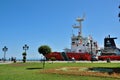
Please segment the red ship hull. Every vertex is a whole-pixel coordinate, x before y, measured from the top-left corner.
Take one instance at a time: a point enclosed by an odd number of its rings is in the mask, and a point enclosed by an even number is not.
[[[90,54],[86,52],[87,53],[79,53],[69,52],[65,53],[57,52],[53,52],[47,55],[46,56],[47,60],[49,60],[53,58],[56,60],[63,60],[61,61],[68,60],[72,60],[73,57],[75,60],[85,60],[90,61],[91,59],[91,55]]]

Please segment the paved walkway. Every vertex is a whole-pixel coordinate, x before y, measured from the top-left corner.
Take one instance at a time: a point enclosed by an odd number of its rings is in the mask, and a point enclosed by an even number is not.
[[[71,62],[80,63],[107,63],[107,61],[92,61],[94,62],[88,61],[52,61],[55,63],[73,63]],[[111,61],[111,63],[120,63],[120,61]],[[45,61],[49,63],[49,62],[53,62],[51,61]]]
[[[53,61],[53,63],[75,63],[73,62],[78,63],[107,63],[107,61],[92,61],[94,62],[88,61]],[[0,64],[10,64],[14,62],[11,61],[4,61],[6,62],[0,61]],[[111,61],[111,63],[120,63],[120,61]],[[29,62],[36,62],[40,63],[42,61],[26,61]],[[52,63],[52,61],[44,61],[47,63]],[[17,61],[16,63],[19,62],[23,62],[21,61]]]
[[[6,62],[0,61],[0,64],[9,64],[14,62],[8,61],[4,61]]]

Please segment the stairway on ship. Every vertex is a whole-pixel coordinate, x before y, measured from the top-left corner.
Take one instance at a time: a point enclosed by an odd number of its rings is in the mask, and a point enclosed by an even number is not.
[[[62,52],[61,54],[66,62],[67,60],[68,62],[68,58],[65,52]]]

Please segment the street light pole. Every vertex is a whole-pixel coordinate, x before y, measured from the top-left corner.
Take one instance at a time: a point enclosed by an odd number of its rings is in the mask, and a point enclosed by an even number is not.
[[[23,51],[24,49],[26,54],[26,50],[30,49],[29,48],[29,45],[28,47],[26,43],[23,47]]]
[[[91,55],[93,55],[92,48],[92,40],[90,40],[91,48]]]
[[[4,52],[4,61],[3,59],[4,63],[6,60],[6,56],[5,58],[6,54],[6,51],[7,53],[8,49],[5,45],[3,49],[2,47],[2,51]]]
[[[25,64],[26,60],[26,54],[27,56],[26,50],[30,49],[29,48],[29,45],[28,47],[26,43],[23,47],[23,51],[24,50],[26,51],[22,54],[23,56],[23,61]]]
[[[91,46],[91,53],[90,51],[91,57],[91,62],[93,62],[93,56],[92,45],[93,47],[92,42],[93,42],[91,38],[90,42]]]
[[[120,11],[118,15],[119,19],[119,23],[120,21]],[[120,4],[118,8],[120,9]]]

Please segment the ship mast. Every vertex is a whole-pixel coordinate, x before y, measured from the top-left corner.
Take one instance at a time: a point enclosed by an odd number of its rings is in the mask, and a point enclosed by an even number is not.
[[[78,17],[76,20],[79,24],[80,25],[75,25],[77,24],[73,25],[73,28],[78,28],[79,30],[78,36],[82,36],[82,21],[84,21],[84,18],[82,18]]]

